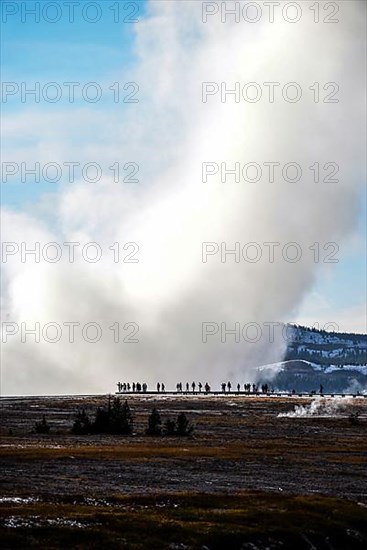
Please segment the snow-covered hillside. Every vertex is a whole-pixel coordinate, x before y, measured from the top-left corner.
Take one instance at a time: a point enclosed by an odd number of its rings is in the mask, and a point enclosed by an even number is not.
[[[322,365],[355,365],[360,366],[367,365],[367,335],[361,334],[342,333],[322,331],[299,326],[289,325],[287,328],[287,351],[284,360],[303,360]]]
[[[367,335],[329,332],[292,325],[287,325],[287,349],[283,362],[262,366],[257,369],[257,382],[262,383],[268,382],[273,389],[291,391],[319,391],[321,384],[326,392],[367,392]]]

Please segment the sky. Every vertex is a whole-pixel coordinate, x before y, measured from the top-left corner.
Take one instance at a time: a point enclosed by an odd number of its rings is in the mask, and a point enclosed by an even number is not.
[[[107,0],[93,3],[83,12],[86,2],[76,2],[73,22],[67,2],[59,2],[58,12],[50,2],[14,2],[2,2],[2,39],[1,58],[3,89],[1,108],[3,117],[2,162],[22,164],[79,162],[83,165],[89,162],[101,164],[103,172],[101,186],[110,184],[113,172],[110,167],[115,163],[139,165],[139,183],[127,183],[127,196],[122,198],[121,217],[131,209],[135,213],[128,225],[139,219],[139,210],[130,205],[131,195],[142,194],[160,180],[163,190],[169,172],[176,179],[184,168],[179,153],[188,139],[201,141],[190,112],[195,112],[194,87],[203,80],[221,79],[215,62],[226,63],[238,80],[246,80],[246,69],[242,74],[237,67],[250,67],[249,72],[258,70],[265,80],[277,80],[277,66],[289,80],[295,80],[281,58],[276,58],[269,64],[272,53],[267,43],[270,24],[249,25],[243,22],[235,26],[236,34],[242,23],[248,55],[235,67],[241,42],[233,38],[233,48],[224,45],[228,26],[213,19],[213,27],[197,24],[198,9],[190,6],[191,2],[130,2]],[[328,322],[336,323],[342,331],[366,332],[366,216],[365,159],[359,152],[348,151],[345,163],[354,164],[352,200],[337,197],[329,201],[316,193],[313,201],[319,201],[320,209],[314,220],[312,208],[303,208],[302,198],[298,204],[299,215],[306,227],[330,222],[330,227],[339,225],[333,217],[340,218],[340,230],[336,230],[338,247],[337,262],[317,265],[297,299],[288,306],[288,317],[279,320],[321,326]],[[1,199],[3,211],[16,224],[66,235],[65,226],[75,235],[93,235],[96,219],[81,212],[84,208],[96,206],[80,178],[79,168],[74,182],[68,182],[64,170],[59,182],[46,181],[41,177],[37,183],[28,175],[23,182],[20,170],[1,182]],[[349,16],[353,30],[352,10],[341,1],[341,24],[312,27],[316,40],[323,48],[322,33],[325,32],[325,74],[333,81],[333,71],[352,86],[366,84],[347,67],[337,68],[338,52],[333,53],[333,44],[340,44],[340,57],[344,55],[342,40],[337,40],[337,32],[343,33],[343,40],[356,42],[354,53],[359,52],[363,62],[363,24],[349,34]],[[365,139],[361,125],[343,127],[343,117],[354,107],[346,102],[343,111],[335,111],[334,127],[348,141],[353,128],[360,134],[352,137],[362,144]],[[287,58],[291,44],[305,55],[302,44],[282,21],[279,25],[279,36],[284,35],[284,43],[274,47]],[[109,224],[109,204],[102,198],[98,203],[98,223]],[[85,100],[80,92],[87,83],[93,83],[87,91],[92,97],[96,90],[102,93],[100,101]],[[351,166],[341,166],[339,186],[344,187],[343,175],[350,178]],[[221,162],[220,152],[228,140],[213,145],[214,158]],[[25,90],[38,85],[41,92],[39,103]],[[68,83],[75,82],[75,100],[70,102]],[[288,110],[283,113],[290,129],[293,124],[293,113]],[[316,58],[305,58],[305,72],[316,63]],[[223,122],[223,131],[229,135],[239,131]],[[344,139],[341,135],[335,147],[336,161]],[[40,12],[39,21],[29,12],[36,7]],[[142,200],[142,212],[149,217],[148,205]],[[303,126],[305,135],[313,136],[306,121]],[[273,191],[269,190],[262,199],[272,201]],[[285,203],[283,217],[293,217]],[[54,93],[61,89],[60,101],[53,101]],[[328,116],[325,105],[318,121]],[[220,48],[227,48],[226,57],[220,58]],[[207,56],[207,64],[200,56],[200,48]],[[222,118],[223,105],[218,107],[218,119]],[[161,177],[164,162],[170,169]],[[52,100],[45,100],[42,95],[44,89]],[[5,276],[6,286],[12,276],[11,272]],[[146,292],[148,299],[159,300],[158,290],[154,299]],[[259,50],[259,66],[256,70],[256,55]],[[211,128],[213,118],[208,118],[207,128]],[[284,158],[283,149],[278,149],[279,158]],[[305,153],[305,164],[313,158]],[[111,219],[119,216],[118,212],[111,212]],[[201,104],[200,115],[205,112],[205,105]],[[289,138],[283,138],[285,151]],[[314,136],[316,151],[319,135]],[[221,3],[211,2],[215,9]],[[131,165],[125,172],[135,171]],[[262,71],[262,62],[269,72]],[[187,282],[193,273],[188,270]]]

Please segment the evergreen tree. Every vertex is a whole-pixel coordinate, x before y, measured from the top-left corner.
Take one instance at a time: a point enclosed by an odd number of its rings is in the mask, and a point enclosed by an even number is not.
[[[146,429],[146,433],[147,435],[156,436],[160,436],[162,432],[161,425],[161,418],[159,413],[156,408],[153,408],[153,409],[148,419],[148,428]]]
[[[127,435],[131,435],[133,428],[133,421],[131,412],[127,400],[122,405],[120,398],[116,397],[111,404],[111,399],[109,399],[108,406],[107,408],[102,407],[98,407],[94,423],[93,423],[92,428],[95,433],[103,433]]]
[[[193,430],[193,426],[191,425],[190,424],[184,412],[182,412],[178,415],[177,422],[177,430],[176,428],[177,435],[182,436],[186,436],[191,434]]]
[[[80,410],[82,411],[78,410],[71,432],[74,434],[81,435],[83,435],[88,434],[92,432],[92,425],[89,418],[86,413],[84,409]]]
[[[126,399],[123,405],[119,398],[114,398],[113,403],[111,409],[110,429],[110,433],[126,435],[131,435],[133,431],[133,421],[131,411]]]
[[[92,428],[95,433],[108,433],[109,431],[110,410],[103,407],[98,407],[96,411],[95,419],[92,425]]]

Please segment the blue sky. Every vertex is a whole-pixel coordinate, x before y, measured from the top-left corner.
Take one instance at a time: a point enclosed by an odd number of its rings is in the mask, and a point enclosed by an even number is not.
[[[133,61],[134,31],[135,22],[114,23],[114,14],[110,9],[113,2],[106,1],[97,3],[101,8],[101,20],[95,23],[84,21],[80,7],[75,7],[75,21],[70,23],[68,10],[63,9],[61,20],[51,24],[42,18],[37,23],[31,15],[27,15],[25,23],[21,21],[21,8],[14,16],[4,14],[4,5],[15,2],[2,2],[3,13],[2,26],[2,44],[1,59],[3,80],[56,81],[79,81],[83,82],[98,81],[110,78],[123,68],[127,73]],[[139,9],[137,19],[142,17],[145,4],[145,0],[137,2],[119,2],[121,21],[132,11],[123,9],[135,3]],[[6,108],[20,107],[18,97],[7,103]],[[19,6],[23,5],[34,6],[35,2],[18,2]],[[47,103],[41,106],[47,109]]]
[[[2,101],[1,107],[3,115],[25,115],[32,113],[54,113],[58,111],[70,113],[74,110],[92,105],[94,111],[103,112],[107,109],[117,108],[113,101],[113,91],[107,88],[117,81],[124,83],[130,80],[130,71],[134,61],[134,40],[135,24],[129,20],[143,17],[145,6],[145,0],[137,2],[111,2],[107,1],[99,2],[101,18],[98,22],[92,23],[82,17],[82,1],[74,9],[74,22],[70,22],[69,8],[63,7],[61,19],[54,23],[47,22],[41,13],[39,22],[34,21],[36,17],[26,11],[34,9],[35,2],[2,2],[2,45],[1,52],[2,82],[25,82],[30,89],[35,82],[39,82],[41,89],[45,83],[56,82],[62,86],[62,98],[57,104],[43,101],[37,104],[32,96],[28,96],[26,102],[21,102],[21,92],[8,96],[6,102]],[[45,181],[21,183],[14,176],[8,184],[2,183],[2,204],[17,210],[38,201],[43,194],[57,191],[57,186]],[[71,103],[68,96],[69,90],[62,82],[80,82],[82,86],[86,83],[96,82],[103,86],[103,95],[102,100],[89,105],[84,101],[78,88],[75,88],[75,102]],[[32,137],[19,135],[13,137],[3,136],[3,153],[33,146],[38,142],[39,137],[36,132]],[[14,7],[7,8],[6,4],[17,4],[19,8],[16,14],[9,13]],[[92,8],[87,15],[91,20],[96,12]],[[56,12],[50,11],[45,17],[54,18]],[[81,134],[81,140],[86,140],[87,136]],[[124,105],[119,104],[118,108],[120,112]],[[114,22],[116,16],[122,23]],[[57,138],[57,127],[53,135]],[[98,136],[93,136],[94,140],[98,141]],[[76,140],[75,135],[68,138]],[[9,161],[11,156],[5,155]]]
[[[68,10],[64,7],[61,20],[52,24],[42,19],[36,23],[33,16],[27,15],[26,21],[22,22],[21,5],[34,6],[35,2],[2,2],[2,8],[8,11],[7,4],[18,5],[19,11],[14,15],[8,15],[5,23],[3,10],[1,60],[3,82],[66,82],[71,81],[108,83],[129,81],[136,54],[134,47],[134,34],[136,23],[122,22],[124,18],[134,13],[137,18],[143,18],[146,1],[135,2],[139,9],[137,14],[132,2],[107,1],[97,3],[101,9],[101,20],[95,23],[85,21],[81,16],[82,1],[75,9],[75,21],[70,23]],[[337,316],[338,312],[361,306],[366,300],[366,261],[365,257],[366,235],[366,195],[361,197],[359,229],[352,242],[341,246],[339,263],[322,273],[309,300],[305,301],[300,317],[308,319],[314,314],[315,320],[320,316]],[[57,187],[45,182],[24,184],[13,179],[8,183],[2,183],[2,205],[15,210],[29,209],[40,200],[43,194],[57,191]],[[31,101],[21,103],[18,94],[1,105],[3,114],[32,120],[40,111],[53,113],[58,112],[71,114],[76,110],[90,107],[82,101],[76,101],[73,105],[63,100],[56,104],[42,102],[39,106]],[[23,151],[38,145],[34,135],[17,135],[15,130],[12,136],[2,138],[7,161],[11,159],[9,153],[13,150],[18,160]],[[84,140],[104,140],[104,136],[91,135],[68,136],[64,134],[60,137],[55,126],[54,137],[55,142],[66,140],[78,146]],[[107,94],[106,99],[92,105],[94,113],[117,109],[121,110],[126,106],[115,105]],[[114,23],[114,12],[109,8],[118,4],[120,23]],[[94,17],[92,9],[89,16]],[[50,18],[55,15],[50,11]]]

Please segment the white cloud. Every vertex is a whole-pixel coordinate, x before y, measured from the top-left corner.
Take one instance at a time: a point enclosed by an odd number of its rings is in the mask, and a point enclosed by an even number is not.
[[[283,345],[271,345],[264,337],[257,345],[243,341],[222,343],[218,335],[201,342],[202,321],[241,323],[287,320],[316,281],[319,268],[308,248],[314,242],[340,241],[353,233],[359,206],[358,202],[363,173],[364,147],[359,106],[364,95],[359,4],[351,1],[339,26],[318,26],[305,21],[298,25],[260,25],[253,29],[217,23],[202,26],[199,3],[152,3],[150,18],[138,27],[138,64],[135,77],[143,92],[140,107],[112,120],[108,114],[78,111],[73,121],[59,113],[46,118],[30,112],[28,138],[38,133],[48,155],[55,135],[63,142],[62,154],[77,154],[84,159],[90,145],[75,145],[85,133],[107,143],[101,154],[106,154],[110,143],[122,145],[121,157],[137,154],[145,174],[144,185],[135,190],[106,181],[99,185],[76,184],[62,191],[55,206],[55,222],[39,239],[97,241],[106,253],[99,264],[23,264],[16,258],[8,265],[10,285],[5,292],[5,306],[11,320],[18,322],[99,322],[105,329],[104,338],[94,346],[79,339],[73,344],[6,344],[3,351],[3,392],[92,391],[110,388],[116,378],[140,378],[152,383],[158,378],[172,384],[183,378],[198,378],[216,383],[230,375],[251,379],[251,366],[280,359]],[[222,183],[218,177],[206,184],[201,183],[201,162],[298,162],[307,169],[314,162],[338,161],[344,170],[340,185],[276,182],[272,184]],[[313,103],[309,98],[300,103],[222,103],[214,97],[207,104],[201,101],[201,81],[226,81],[229,87],[235,82],[299,81],[305,91],[313,82],[338,81],[343,92],[340,104]],[[201,262],[201,243],[205,241],[226,242],[230,249],[236,243],[297,242],[303,251],[302,260],[291,264],[278,255],[275,262],[221,262],[218,255],[207,263]],[[137,242],[140,248],[138,264],[113,264],[107,248],[114,242]],[[139,344],[111,344],[113,322],[135,321],[140,325]],[[31,220],[6,216],[8,239],[22,238],[29,244],[34,237]],[[11,137],[16,137],[25,126],[19,115],[7,122]]]

